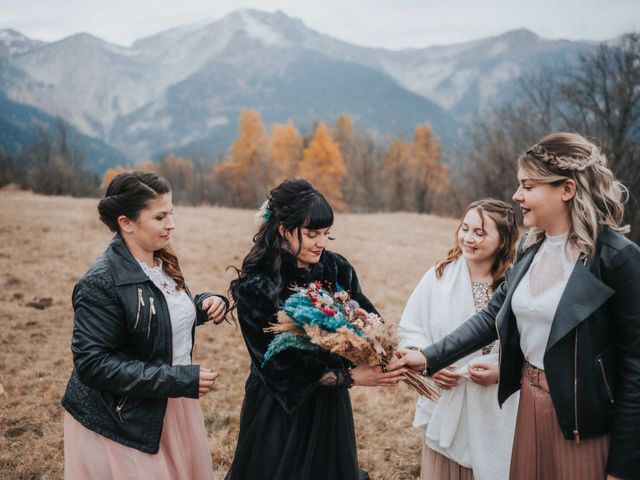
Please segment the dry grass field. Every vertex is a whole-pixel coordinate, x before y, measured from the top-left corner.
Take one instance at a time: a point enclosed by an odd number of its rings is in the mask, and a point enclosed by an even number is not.
[[[61,479],[63,475],[63,410],[59,402],[71,370],[70,337],[72,329],[71,292],[74,284],[109,242],[111,235],[97,218],[96,200],[40,196],[23,192],[0,190],[0,479]],[[401,213],[365,215],[338,215],[333,231],[336,238],[330,248],[345,255],[357,269],[364,290],[388,321],[398,322],[405,301],[424,271],[450,248],[456,221],[431,216]],[[418,475],[421,441],[417,431],[411,428],[415,396],[405,385],[392,389],[353,388],[351,395],[355,416],[360,464],[375,479],[413,479]],[[191,290],[225,291],[233,275],[224,269],[229,265],[238,265],[249,247],[255,227],[252,211],[207,207],[176,207],[177,227],[173,243]],[[216,389],[201,400],[209,436],[212,459],[219,478],[224,477],[234,451],[244,384],[248,370],[248,357],[238,328],[230,324],[208,325],[198,329],[193,361],[221,372]]]

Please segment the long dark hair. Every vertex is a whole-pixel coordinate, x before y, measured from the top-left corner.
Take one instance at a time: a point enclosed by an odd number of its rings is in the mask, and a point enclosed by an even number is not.
[[[112,231],[121,234],[117,218],[123,215],[133,221],[137,220],[141,211],[147,208],[150,201],[160,196],[171,192],[171,186],[166,179],[152,172],[140,171],[120,173],[111,180],[105,193],[105,197],[98,202],[99,219]],[[180,271],[178,259],[171,247],[166,247],[154,252],[154,257],[162,261],[164,270],[176,283],[177,290],[185,287],[184,277]]]
[[[327,228],[333,224],[334,218],[333,210],[323,195],[313,187],[311,183],[304,179],[290,179],[283,182],[270,192],[265,207],[261,225],[253,238],[254,244],[243,260],[241,269],[236,269],[238,277],[231,282],[229,292],[234,301],[234,308],[238,299],[237,290],[240,284],[249,276],[258,270],[266,273],[275,281],[276,287],[272,298],[275,302],[282,288],[283,283],[280,271],[282,263],[282,250],[291,247],[278,231],[278,226],[282,225],[286,231],[291,232],[298,229],[297,234],[300,245],[302,241],[301,227],[313,230]],[[299,252],[292,252],[296,257]]]
[[[518,234],[513,208],[510,204],[496,199],[489,198],[472,202],[465,210],[455,233],[456,237],[455,246],[448,253],[447,257],[436,264],[436,278],[441,278],[447,266],[459,258],[463,254],[458,244],[458,234],[465,216],[470,210],[475,209],[480,215],[484,226],[484,215],[489,216],[496,224],[500,240],[500,244],[491,267],[492,285],[494,289],[503,281],[506,273],[514,261],[516,242]]]

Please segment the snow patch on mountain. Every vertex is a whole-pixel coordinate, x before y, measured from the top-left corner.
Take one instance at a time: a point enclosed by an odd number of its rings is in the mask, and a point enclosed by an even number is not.
[[[279,32],[270,26],[262,22],[249,12],[245,10],[241,12],[245,30],[249,36],[260,41],[267,46],[284,46],[288,44],[281,32]]]

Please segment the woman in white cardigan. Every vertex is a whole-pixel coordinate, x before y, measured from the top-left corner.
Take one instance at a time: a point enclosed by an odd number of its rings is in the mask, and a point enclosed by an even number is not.
[[[456,364],[433,375],[433,378],[443,391],[437,404],[421,396],[417,403],[414,426],[425,430],[421,470],[421,480],[498,480],[508,478],[518,400],[513,396],[499,409],[497,400],[499,348],[497,342],[469,355]],[[427,271],[411,295],[405,307],[399,327],[402,347],[421,349],[432,344],[452,331],[488,303],[495,289],[502,281],[514,258],[517,230],[512,207],[507,203],[492,199],[485,199],[470,203],[456,231],[456,243],[446,258]]]

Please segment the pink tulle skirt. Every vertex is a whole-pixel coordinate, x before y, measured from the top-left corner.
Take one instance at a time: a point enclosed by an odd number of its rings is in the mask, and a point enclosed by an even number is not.
[[[152,479],[157,480],[210,480],[214,478],[207,436],[201,409],[197,399],[183,398],[170,398],[168,402],[158,454],[149,454],[113,441],[84,427],[67,412],[65,412],[64,423],[65,480],[88,479],[105,480],[109,479],[136,480]]]

